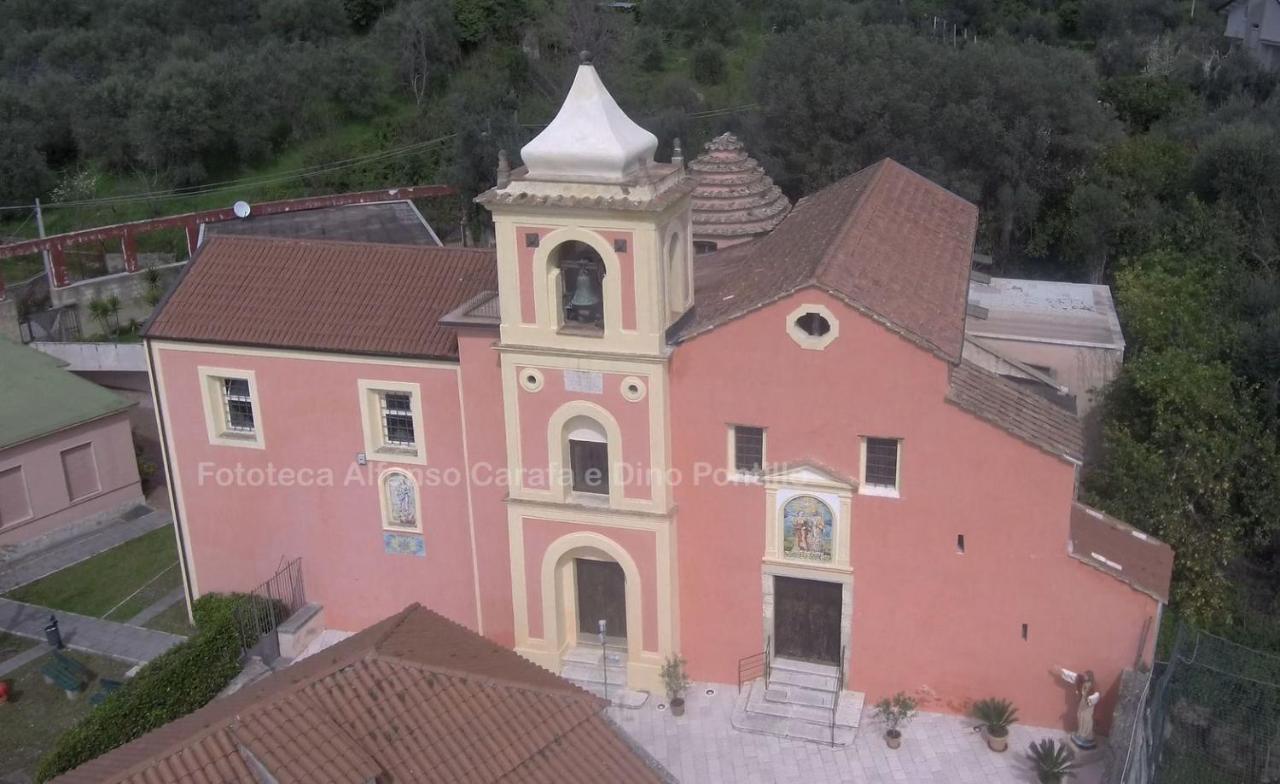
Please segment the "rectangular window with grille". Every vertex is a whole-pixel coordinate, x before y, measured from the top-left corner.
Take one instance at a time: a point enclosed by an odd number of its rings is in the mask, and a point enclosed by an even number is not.
[[[899,454],[900,440],[885,438],[865,438],[865,447],[864,484],[875,487],[897,489],[898,484]]]
[[[413,449],[416,443],[411,395],[407,393],[391,392],[383,392],[379,396],[383,434],[383,443],[389,446]]]
[[[608,454],[608,444],[603,442],[569,439],[568,443],[574,492],[602,494],[608,495],[609,491]]]
[[[222,383],[224,414],[224,419],[226,430],[232,433],[253,434],[255,429],[255,422],[253,404],[249,383],[247,379],[235,378],[223,378]]]
[[[764,428],[748,426],[733,426],[733,461],[735,470],[744,473],[760,473],[763,467],[764,447]]]

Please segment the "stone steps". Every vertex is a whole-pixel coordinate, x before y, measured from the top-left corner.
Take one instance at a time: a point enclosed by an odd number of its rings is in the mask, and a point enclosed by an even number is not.
[[[648,692],[626,689],[627,675],[626,663],[627,659],[625,650],[611,645],[603,653],[598,646],[580,645],[566,652],[562,658],[560,675],[581,688],[620,707],[634,709],[643,706],[649,698]],[[602,664],[607,659],[608,665]]]
[[[829,704],[834,695],[828,695],[828,706],[822,706],[786,701],[785,694],[779,694],[772,686],[766,690],[762,681],[756,681],[748,692],[746,712],[777,717],[798,719],[829,727],[832,717],[832,712]],[[864,698],[861,693],[843,692],[835,712],[835,724],[855,730],[859,724]]]
[[[824,711],[827,717],[821,723],[797,716],[784,716],[756,711],[766,701],[761,698],[753,697],[753,690],[763,691],[763,680],[756,680],[738,696],[731,718],[731,725],[740,731],[841,747],[850,745],[857,736],[857,720],[853,721],[851,726],[846,710],[857,715],[861,713],[862,694],[846,693],[841,700],[842,706],[838,714],[838,724],[833,728],[829,722],[830,710]],[[850,703],[850,709],[842,707],[846,702]]]
[[[839,673],[838,669],[832,666],[802,662],[775,657],[770,670],[770,685],[807,689],[814,691],[830,693],[835,691]]]

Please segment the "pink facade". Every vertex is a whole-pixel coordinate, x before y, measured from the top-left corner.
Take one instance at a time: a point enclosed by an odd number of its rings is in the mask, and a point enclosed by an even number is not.
[[[154,358],[164,382],[163,403],[181,513],[188,521],[194,579],[199,593],[249,590],[274,574],[281,564],[299,556],[306,565],[307,593],[324,599],[328,622],[337,628],[360,629],[385,614],[386,608],[422,601],[452,619],[475,625],[476,594],[468,511],[468,483],[449,481],[448,472],[466,473],[459,373],[457,366],[411,366],[294,355],[255,354],[235,355],[158,348]],[[422,556],[388,553],[384,546],[377,478],[388,466],[374,459],[360,467],[355,456],[364,451],[357,379],[414,382],[421,386],[424,409],[432,411],[424,436],[432,474],[423,466],[406,466],[424,471],[420,483],[423,518],[448,522],[433,529]],[[203,365],[255,372],[260,396],[257,414],[267,448],[257,449],[209,444],[197,369]]]
[[[853,494],[850,561],[853,573],[853,620],[847,665],[852,687],[874,700],[901,690],[926,696],[930,709],[962,711],[966,700],[1015,695],[1024,721],[1062,725],[1075,704],[1050,667],[1092,667],[1104,690],[1103,714],[1107,714],[1120,671],[1138,658],[1145,623],[1157,614],[1157,601],[1067,556],[1068,521],[1075,480],[1075,467],[945,402],[948,364],[827,296],[810,289],[682,346],[672,362],[675,460],[689,466],[724,449],[726,426],[736,423],[766,427],[766,462],[783,464],[814,460],[844,475],[858,477],[860,436],[902,438],[900,498]],[[738,657],[762,648],[760,554],[763,550],[765,497],[760,484],[677,487],[682,604],[682,642],[696,678],[732,682]],[[778,326],[799,302],[824,304],[840,316],[841,337],[823,352],[801,351]],[[698,553],[718,552],[716,569],[695,568]],[[1149,661],[1155,635],[1149,633],[1141,655]],[[750,395],[739,392],[745,379],[752,379]],[[957,553],[957,536],[965,536],[965,553]]]
[[[143,502],[127,411],[89,422],[0,451],[0,546],[15,545],[55,532],[69,524],[118,512]]]
[[[765,239],[693,261],[690,214],[694,184],[680,163],[656,163],[647,133],[628,124],[585,64],[562,110],[517,171],[479,199],[493,212],[499,245],[492,258],[433,248],[381,268],[385,279],[360,273],[363,246],[212,244],[148,329],[176,507],[191,580],[198,592],[251,590],[291,559],[302,558],[307,592],[334,628],[356,630],[418,601],[560,672],[598,659],[601,629],[627,687],[660,693],[663,661],[680,654],[695,679],[734,683],[739,660],[766,650],[828,668],[871,701],[905,690],[930,710],[959,711],[985,696],[1012,699],[1026,723],[1071,726],[1074,699],[1056,669],[1092,670],[1101,693],[1100,724],[1105,728],[1122,669],[1150,659],[1172,556],[1163,545],[1074,505],[1081,447],[1079,418],[961,358],[977,208],[891,161],[880,162],[801,202]],[[247,287],[271,256],[299,276],[324,263],[327,277],[284,314],[278,306],[280,273]],[[603,297],[584,308],[563,276],[595,263]],[[560,241],[582,243],[600,257],[552,269]],[[586,136],[561,128],[580,117],[613,118]],[[242,307],[254,321],[223,314],[220,301]],[[235,406],[252,404],[252,423],[234,422]],[[608,481],[593,485],[587,477],[604,463]],[[602,139],[599,150],[580,151],[580,138]],[[398,281],[421,274],[420,292]]]

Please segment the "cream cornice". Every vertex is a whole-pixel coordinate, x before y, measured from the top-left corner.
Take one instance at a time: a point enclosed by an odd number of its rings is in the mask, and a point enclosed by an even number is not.
[[[192,343],[149,338],[146,342],[158,350],[168,350],[198,353],[226,354],[263,357],[382,365],[459,371],[459,362],[452,361],[375,356],[295,349],[253,347],[230,344],[216,344]]]

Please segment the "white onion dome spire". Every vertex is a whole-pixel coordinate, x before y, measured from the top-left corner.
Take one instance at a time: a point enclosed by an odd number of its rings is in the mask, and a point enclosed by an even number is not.
[[[579,68],[566,98],[552,122],[521,150],[521,154],[529,179],[620,183],[629,181],[651,164],[659,141],[655,136],[632,121],[621,109],[605,87],[590,62],[584,62]]]

